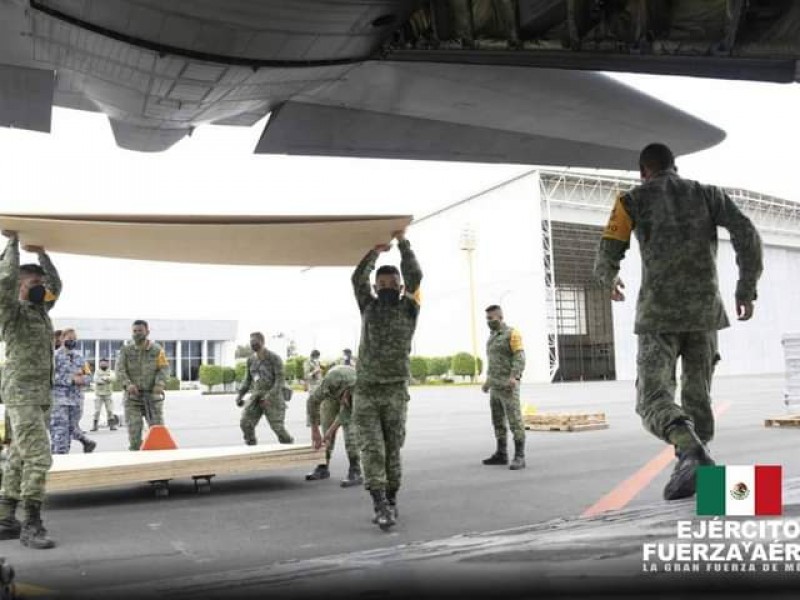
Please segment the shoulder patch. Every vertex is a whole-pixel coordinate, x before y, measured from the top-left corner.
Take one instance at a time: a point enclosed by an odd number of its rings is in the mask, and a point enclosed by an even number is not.
[[[618,194],[610,217],[602,236],[605,239],[611,239],[626,242],[630,240],[631,234],[633,227],[633,223],[622,202],[623,194]]]
[[[512,328],[510,336],[510,348],[512,352],[523,350],[523,344],[522,337],[519,331]]]
[[[161,349],[158,354],[156,361],[157,368],[161,368],[169,366],[169,363],[166,357],[165,353],[163,349]]]
[[[45,303],[52,302],[56,300],[57,300],[57,296],[50,291],[51,290],[46,290],[44,300]]]

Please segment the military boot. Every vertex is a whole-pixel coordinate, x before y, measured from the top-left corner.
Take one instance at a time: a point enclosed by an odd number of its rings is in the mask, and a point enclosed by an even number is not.
[[[373,500],[374,516],[372,522],[378,525],[384,531],[388,531],[395,523],[392,510],[391,510],[384,490],[370,490],[370,494]]]
[[[488,458],[482,461],[484,465],[504,465],[508,464],[507,444],[505,439],[498,439],[496,452]]]
[[[394,519],[396,522],[399,516],[399,512],[397,502],[397,490],[395,489],[393,490],[387,490],[386,495],[390,511]]]
[[[108,424],[110,431],[116,431],[117,429],[117,424],[118,420],[115,415],[111,415],[113,416],[108,418]]]
[[[16,517],[17,500],[9,498],[0,498],[0,540],[4,540],[19,539],[21,532],[22,524]]]
[[[525,441],[524,439],[519,441],[514,439],[515,454],[510,466],[509,465],[509,469],[513,470],[517,470],[522,469],[526,467],[524,451]]]
[[[341,487],[349,487],[361,485],[363,484],[363,478],[360,466],[358,461],[351,461],[348,471],[347,477],[340,482]]]
[[[696,490],[696,470],[698,466],[711,465],[715,464],[706,446],[697,435],[690,420],[683,420],[673,424],[667,429],[666,436],[676,447],[677,462],[663,491],[664,500],[676,500],[690,497],[694,495]]]
[[[27,501],[24,506],[26,513],[26,517],[22,527],[20,541],[22,545],[35,549],[48,549],[55,547],[55,542],[47,537],[47,532],[43,525],[41,517],[41,502]]]
[[[86,438],[85,440],[82,440],[83,448],[84,453],[89,453],[93,452],[96,447],[97,443],[94,441],[90,439]]]
[[[305,478],[308,481],[321,480],[326,479],[330,477],[330,473],[328,465],[324,464],[318,464],[312,472],[306,475]]]
[[[98,419],[94,419],[92,428],[89,430],[93,432],[98,431],[99,428],[98,425],[99,420]]]

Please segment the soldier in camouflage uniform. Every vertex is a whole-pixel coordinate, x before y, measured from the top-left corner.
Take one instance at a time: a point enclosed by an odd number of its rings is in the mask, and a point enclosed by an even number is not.
[[[401,482],[401,451],[405,438],[406,418],[409,393],[411,343],[416,328],[419,311],[419,289],[423,274],[404,232],[394,232],[401,255],[401,269],[386,264],[378,269],[374,287],[377,297],[371,292],[370,277],[380,253],[391,249],[388,244],[377,246],[364,257],[352,274],[352,282],[362,321],[353,414],[359,439],[366,484],[373,501],[375,516],[373,521],[385,530],[395,524],[397,517],[397,495]],[[401,270],[405,288],[401,283]]]
[[[342,357],[339,358],[336,363],[338,365],[351,366],[355,367],[357,362],[355,358],[352,354],[352,350],[349,348],[345,348],[343,351]]]
[[[45,494],[46,475],[52,463],[45,416],[50,408],[53,376],[53,327],[48,314],[61,291],[61,282],[56,270],[42,247],[25,247],[26,251],[38,253],[39,264],[19,265],[19,242],[15,232],[2,232],[10,239],[0,260],[0,335],[6,344],[6,361],[3,372],[2,394],[11,427],[12,439],[4,471],[0,493],[0,539],[20,539],[21,544],[38,549],[52,548],[55,544],[48,536],[41,519],[41,509]],[[22,525],[16,518],[16,508],[21,501],[26,515]]]
[[[671,150],[662,144],[650,144],[640,154],[640,171],[644,183],[628,192],[619,195],[602,238],[595,264],[595,276],[611,293],[612,300],[624,301],[623,284],[618,275],[620,264],[629,245],[631,233],[635,232],[642,258],[642,281],[637,304],[635,332],[638,336],[637,377],[637,411],[650,433],[676,447],[677,464],[664,490],[664,499],[671,500],[692,496],[695,492],[695,474],[697,465],[713,463],[706,444],[713,438],[714,424],[710,394],[713,372],[719,357],[717,350],[717,331],[729,326],[718,287],[716,260],[718,226],[728,229],[739,269],[735,300],[738,319],[744,321],[752,317],[757,283],[763,268],[761,239],[755,227],[722,189],[678,177]],[[674,402],[676,362],[682,357],[681,406]]]
[[[55,352],[55,371],[53,395],[53,404],[50,417],[51,454],[69,454],[72,438],[85,439],[84,452],[92,452],[96,446],[95,442],[86,438],[83,432],[78,433],[85,388],[91,383],[91,373],[81,354],[76,348],[76,334],[74,329],[65,329],[62,336],[62,347]]]
[[[327,479],[330,475],[329,466],[336,439],[336,432],[341,425],[344,429],[345,445],[349,462],[348,476],[340,482],[343,488],[363,484],[355,428],[351,416],[352,392],[356,382],[356,372],[354,367],[344,366],[335,366],[328,371],[321,383],[307,398],[307,415],[312,431],[312,441],[315,449],[319,449],[324,441],[326,448],[326,463],[318,465],[312,473],[306,475],[306,480],[314,480]],[[324,437],[320,429],[320,424],[325,432]]]
[[[147,421],[148,426],[164,424],[163,409],[165,389],[170,372],[169,364],[162,346],[147,339],[149,332],[149,325],[145,320],[135,320],[132,326],[132,342],[127,344],[120,349],[116,365],[116,378],[122,385],[125,416],[129,439],[129,451],[139,451],[142,444],[143,418]]]
[[[93,417],[93,425],[91,431],[97,431],[102,408],[105,407],[106,413],[106,420],[110,430],[113,431],[117,429],[116,424],[116,416],[113,411],[113,389],[114,373],[109,368],[109,362],[107,358],[101,358],[99,362],[98,369],[95,375],[95,411]]]
[[[266,349],[264,335],[258,331],[250,335],[250,345],[253,353],[247,360],[244,380],[236,398],[236,405],[243,408],[240,423],[246,445],[257,445],[255,428],[264,415],[281,444],[290,444],[295,441],[285,428],[286,397],[285,392],[286,387],[283,362],[278,355]],[[251,390],[250,398],[245,402],[244,395]]]
[[[525,355],[520,333],[515,329],[508,326],[504,321],[501,306],[493,305],[486,309],[487,324],[491,332],[487,345],[487,356],[488,360],[487,379],[482,388],[484,392],[490,392],[490,408],[497,446],[496,452],[490,457],[481,461],[486,465],[508,465],[506,422],[514,438],[515,454],[509,469],[516,470],[525,468],[525,431],[520,408],[520,382],[525,365]]]
[[[303,366],[305,391],[311,393],[320,385],[323,377],[322,367],[319,359],[320,353],[317,349],[311,351],[310,358],[305,361]]]

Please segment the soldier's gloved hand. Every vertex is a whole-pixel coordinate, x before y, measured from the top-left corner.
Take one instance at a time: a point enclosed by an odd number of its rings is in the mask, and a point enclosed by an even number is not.
[[[128,395],[138,396],[139,395],[139,391],[138,387],[134,384],[131,384],[126,387]]]
[[[235,401],[237,406],[239,407],[243,407],[244,405],[244,400],[242,396],[237,396],[236,400]]]
[[[159,396],[163,394],[164,392],[164,388],[160,385],[155,385],[152,389],[152,394],[155,396]]]
[[[490,383],[486,382],[482,385],[482,390],[485,394],[486,393],[489,391],[489,384]]]

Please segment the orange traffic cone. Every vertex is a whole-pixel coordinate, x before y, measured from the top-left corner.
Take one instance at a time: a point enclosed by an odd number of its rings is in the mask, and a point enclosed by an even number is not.
[[[150,426],[147,434],[139,450],[168,450],[177,449],[177,445],[166,426],[159,424],[155,424]],[[150,403],[150,398],[146,397],[144,401],[148,424],[152,422],[152,415]]]
[[[177,449],[177,445],[166,426],[162,425],[153,425],[150,428],[141,446],[140,450],[166,450]]]

